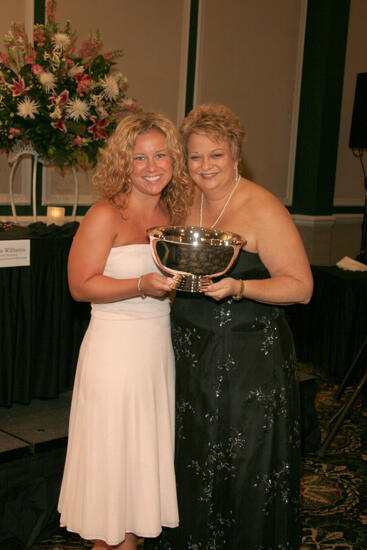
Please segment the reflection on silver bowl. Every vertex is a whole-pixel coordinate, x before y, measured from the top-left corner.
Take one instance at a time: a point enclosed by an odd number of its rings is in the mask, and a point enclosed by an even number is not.
[[[174,276],[174,288],[190,292],[201,292],[209,283],[211,278],[221,276],[231,267],[237,256],[244,241],[239,235],[229,232],[201,227],[189,226],[158,226],[147,230],[150,240],[153,256],[158,266],[165,272]]]

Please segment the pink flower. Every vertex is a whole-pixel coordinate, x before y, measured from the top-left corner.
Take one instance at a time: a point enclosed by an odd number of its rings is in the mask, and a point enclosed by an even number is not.
[[[37,29],[37,27],[34,31],[34,41],[41,47],[44,45],[45,41],[44,29]]]
[[[99,47],[93,39],[88,39],[83,42],[81,47],[78,52],[78,56],[83,58],[86,57],[92,56],[98,52]]]
[[[79,148],[84,147],[82,146],[88,142],[88,139],[80,136],[76,136],[73,142],[73,145],[77,146]]]
[[[62,131],[66,133],[67,129],[64,123],[66,117],[64,116],[66,115],[62,115],[57,121],[51,123],[51,124],[53,127]]]
[[[8,136],[8,140],[9,138],[10,140],[14,138],[14,134],[19,134],[20,132],[20,130],[12,127],[8,130],[11,132]]]
[[[34,53],[33,55],[30,55],[25,58],[26,63],[33,65],[34,63],[35,57]]]
[[[63,107],[67,104],[69,97],[69,92],[68,90],[65,90],[60,94],[59,95],[55,94],[54,93],[51,99],[52,104],[59,107]]]
[[[1,54],[0,58],[0,62],[3,64],[7,67],[9,64],[9,59],[6,55],[6,54],[2,53],[4,54]]]
[[[46,14],[47,18],[50,22],[55,23],[55,14],[56,4],[55,0],[48,0],[46,4]]]
[[[95,140],[102,139],[106,139],[106,134],[104,130],[108,125],[109,121],[105,118],[99,120],[96,116],[89,117],[93,123],[88,129],[88,133],[89,132],[93,134],[93,139]]]
[[[89,91],[91,87],[91,78],[87,75],[82,74],[84,75],[75,75],[75,78],[78,83],[78,86],[76,91],[80,96],[84,95],[84,93]]]
[[[126,109],[128,111],[134,113],[138,111],[139,105],[131,100],[126,100],[122,105],[122,107]]]
[[[13,81],[13,85],[9,85],[9,86],[13,93],[13,97],[15,97],[19,96],[23,94],[28,90],[29,90],[29,87],[26,87],[25,84],[23,77],[19,77],[18,81]]]
[[[41,65],[37,64],[33,64],[31,69],[34,75],[36,75],[41,74],[44,70],[44,69]]]

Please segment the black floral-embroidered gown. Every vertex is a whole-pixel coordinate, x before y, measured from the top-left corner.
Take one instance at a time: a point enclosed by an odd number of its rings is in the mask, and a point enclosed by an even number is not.
[[[159,539],[152,543],[154,548],[176,550],[295,550],[299,548],[299,490],[300,474],[299,407],[298,386],[293,339],[281,308],[245,299],[237,303],[230,298],[218,303],[200,294],[178,293],[173,305],[172,315],[173,337],[176,361],[176,469],[180,524],[178,528],[165,530]],[[269,274],[257,254],[241,251],[237,262],[228,275],[242,279],[267,278]]]

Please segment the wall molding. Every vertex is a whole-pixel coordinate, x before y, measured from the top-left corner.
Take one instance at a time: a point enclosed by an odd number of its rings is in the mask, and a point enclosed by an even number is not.
[[[299,227],[318,227],[322,226],[324,227],[329,226],[331,227],[336,224],[358,224],[362,222],[363,216],[362,214],[354,214],[334,214],[329,216],[325,215],[316,216],[299,214],[292,214],[291,216],[295,224]]]
[[[343,207],[347,208],[351,206],[356,207],[364,206],[364,201],[362,195],[362,193],[364,197],[363,190],[362,188],[362,191],[361,198],[352,198],[354,199],[346,198],[342,198],[334,199],[333,204],[333,206],[339,207]]]
[[[362,223],[363,218],[363,214],[357,214],[359,213],[354,214],[350,213],[351,214],[345,213],[347,214],[336,214],[334,215],[336,222],[336,223],[349,224],[358,224]]]
[[[187,86],[188,64],[189,36],[190,34],[190,21],[191,1],[189,2],[184,2],[183,6],[181,34],[181,49],[179,73],[179,91],[178,96],[177,119],[177,123],[179,126],[185,115]]]
[[[297,56],[296,69],[292,107],[291,116],[290,141],[289,146],[288,166],[286,188],[286,194],[284,199],[279,199],[287,206],[291,206],[293,201],[294,176],[295,170],[299,114],[302,80],[304,51],[304,47],[306,32],[306,24],[307,18],[308,0],[302,0],[301,5],[299,23],[299,28],[297,50]]]
[[[204,18],[203,14],[204,8],[204,0],[199,0],[198,11],[197,36],[196,50],[195,71],[195,75],[193,95],[193,107],[196,107],[198,103],[198,93],[201,76],[200,66],[201,52],[201,47],[203,32],[203,24]]]
[[[31,204],[32,169],[32,159],[29,157],[25,157],[20,160],[14,172],[14,185],[18,181],[20,184],[20,192],[14,193],[14,201],[16,205],[27,205]],[[10,195],[9,191],[10,179],[11,165],[8,165],[7,186],[5,191],[0,193],[0,205],[10,205]]]
[[[332,227],[335,223],[335,215],[327,216],[317,216],[298,214],[292,214],[292,218],[295,224],[299,227],[311,227],[322,226],[326,227],[327,226]]]
[[[56,168],[52,167],[42,166],[42,205],[68,206],[74,204],[74,178],[71,169],[65,171],[62,176]],[[77,204],[81,206],[90,206],[95,200],[93,193],[92,174],[93,170],[76,169],[79,186],[79,191]],[[66,193],[61,190],[66,186],[70,187],[71,191]],[[85,192],[86,188],[89,192]],[[81,190],[84,190],[84,194]]]
[[[33,218],[33,216],[18,216],[17,214],[17,224],[27,226],[33,223],[34,223]],[[80,223],[83,219],[83,216],[77,216],[73,220],[71,216],[65,216],[65,221],[64,222],[65,224],[70,222],[75,221]],[[6,221],[13,222],[13,216],[9,215],[8,216],[4,215],[1,216],[1,221]],[[47,224],[47,216],[38,216],[37,214],[37,222],[42,222],[46,224]]]

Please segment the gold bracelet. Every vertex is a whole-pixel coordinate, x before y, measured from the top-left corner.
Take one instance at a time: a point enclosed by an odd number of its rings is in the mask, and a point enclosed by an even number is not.
[[[146,294],[142,291],[141,286],[141,282],[143,278],[144,275],[143,275],[138,278],[137,289],[138,287],[138,292],[141,298],[144,299],[146,298]]]
[[[241,300],[244,296],[244,282],[241,278],[240,280],[240,290],[238,294],[236,295],[232,295],[232,298],[236,301],[237,301]]]

